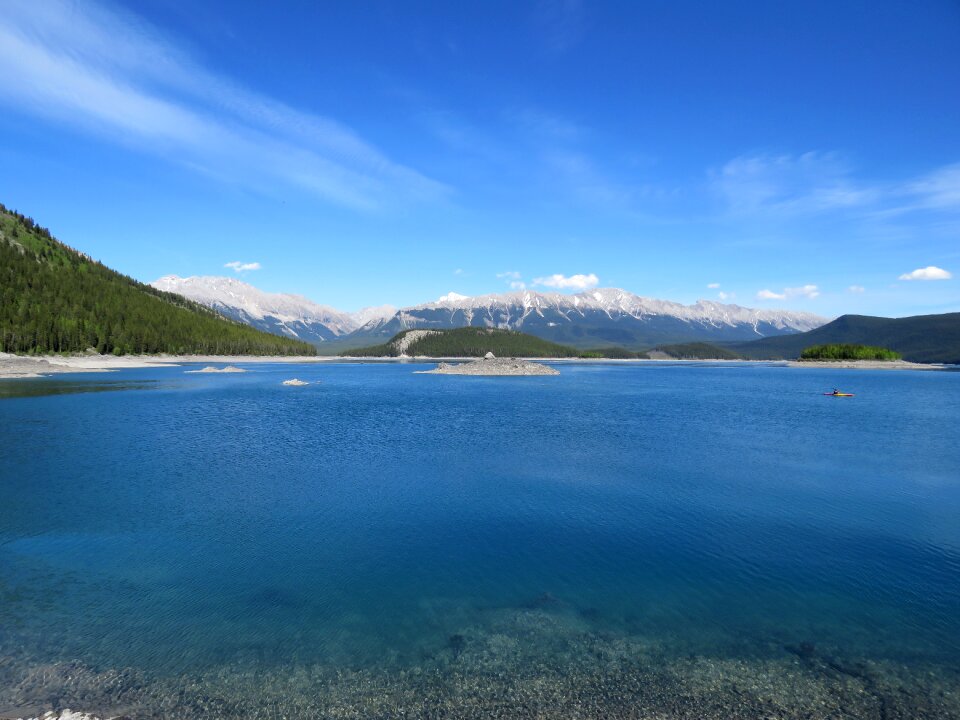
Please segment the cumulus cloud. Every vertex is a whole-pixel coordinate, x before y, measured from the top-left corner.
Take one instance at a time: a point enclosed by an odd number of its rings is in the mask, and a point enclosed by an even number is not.
[[[350,128],[330,118],[302,111],[243,87],[209,69],[134,13],[92,0],[82,3],[65,0],[4,0],[0,20],[0,105],[26,115],[47,119],[140,151],[156,154],[202,173],[265,192],[275,192],[276,186],[302,191],[331,202],[359,209],[374,209],[399,202],[432,199],[446,195],[447,187],[390,159]]]
[[[820,293],[817,285],[809,284],[801,286],[785,288],[779,293],[773,291],[769,289],[760,290],[756,295],[757,299],[764,300],[784,300],[789,298],[802,297],[810,299],[818,297]]]
[[[788,297],[798,297],[816,298],[820,293],[817,285],[808,284],[800,287],[790,288],[784,288],[784,294]]]
[[[595,274],[591,273],[589,274],[576,274],[571,276],[567,276],[560,274],[555,274],[545,277],[535,278],[533,284],[535,285],[560,289],[574,289],[585,290],[599,285],[599,277]]]
[[[244,263],[239,261],[233,261],[225,264],[224,267],[233,269],[236,273],[242,273],[250,271],[255,271],[261,269],[261,264],[257,262]]]
[[[848,287],[848,292],[856,294],[864,293],[866,289],[862,286],[858,285],[852,285]]]
[[[948,271],[935,266],[930,266],[923,268],[919,268],[911,272],[900,275],[898,279],[907,281],[920,280],[924,281],[941,280],[948,280],[952,278],[952,274]]]
[[[516,271],[507,271],[505,272],[497,273],[496,277],[508,283],[509,287],[513,290],[522,290],[526,289],[527,285],[522,279],[521,273]]]
[[[716,289],[720,288],[720,283],[709,283],[707,286],[708,289]]]
[[[757,299],[762,300],[786,300],[786,294],[779,294],[772,291],[768,289],[763,289],[758,291],[756,295]]]

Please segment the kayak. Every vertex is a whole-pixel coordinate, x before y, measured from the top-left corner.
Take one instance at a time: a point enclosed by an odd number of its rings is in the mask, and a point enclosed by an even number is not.
[[[823,395],[827,396],[838,397],[852,397],[855,395],[851,393],[834,393],[830,392],[832,393],[824,393]]]

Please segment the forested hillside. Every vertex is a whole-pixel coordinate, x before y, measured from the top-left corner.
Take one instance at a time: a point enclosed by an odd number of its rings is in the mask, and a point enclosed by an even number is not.
[[[315,348],[310,344],[265,333],[229,320],[204,307],[175,294],[160,291],[114,271],[54,239],[47,229],[0,204],[0,352],[39,353],[82,351],[92,347],[101,353],[183,353],[259,355],[315,355]]]
[[[710,343],[700,342],[660,345],[652,349],[678,359],[731,360],[742,360],[742,356],[730,350]]]
[[[749,343],[725,343],[725,346],[751,359],[795,359],[806,348],[814,345],[837,344],[859,344],[887,348],[900,354],[905,360],[924,363],[960,363],[960,313],[891,318],[853,315],[844,315],[825,325],[805,333],[757,340]]]

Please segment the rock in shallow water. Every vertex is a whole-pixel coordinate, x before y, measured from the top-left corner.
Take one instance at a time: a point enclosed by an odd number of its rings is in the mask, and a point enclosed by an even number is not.
[[[227,366],[220,368],[213,366],[207,366],[198,370],[187,370],[186,373],[194,374],[195,373],[243,373],[247,370],[234,366]]]

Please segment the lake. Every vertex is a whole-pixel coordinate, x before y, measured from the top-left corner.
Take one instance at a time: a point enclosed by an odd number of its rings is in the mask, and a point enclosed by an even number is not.
[[[419,375],[420,364],[249,364],[244,375],[187,374],[179,367],[0,382],[0,718],[51,708],[153,717],[752,717],[960,718],[960,372],[854,371],[734,363],[560,364],[561,376],[495,378]],[[834,386],[856,394],[853,398],[824,397]],[[303,388],[281,385],[292,376],[312,382]]]

